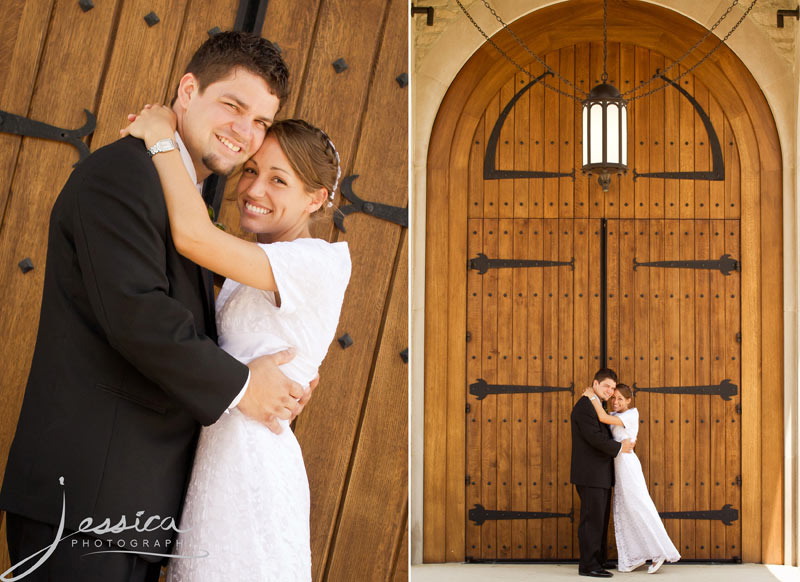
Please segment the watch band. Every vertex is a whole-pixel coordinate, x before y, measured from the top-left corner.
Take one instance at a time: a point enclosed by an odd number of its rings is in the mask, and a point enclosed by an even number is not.
[[[158,141],[151,147],[146,150],[150,157],[152,157],[157,154],[173,150],[178,148],[178,146],[174,139],[170,138],[166,138]]]

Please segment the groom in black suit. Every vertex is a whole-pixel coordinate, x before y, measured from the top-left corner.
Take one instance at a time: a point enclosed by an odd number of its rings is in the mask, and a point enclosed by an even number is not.
[[[610,514],[611,488],[614,484],[614,468],[613,459],[620,453],[632,452],[633,444],[628,438],[620,443],[613,440],[608,426],[601,423],[589,398],[581,397],[573,408],[571,415],[572,448],[571,465],[571,483],[575,484],[581,503],[580,519],[578,531],[580,558],[578,574],[595,577],[612,577],[611,573],[606,570],[607,533]],[[599,398],[605,402],[613,395],[617,380],[616,372],[604,367],[595,374],[592,386],[594,393],[591,399]]]
[[[156,581],[163,556],[182,553],[174,540],[200,425],[210,425],[232,406],[278,431],[276,419],[296,416],[307,397],[302,387],[286,378],[277,367],[292,358],[287,352],[242,364],[217,347],[212,287],[209,274],[175,252],[159,178],[149,157],[178,147],[199,189],[209,173],[228,174],[258,149],[288,90],[288,69],[274,46],[262,38],[241,33],[222,33],[208,40],[194,56],[180,82],[173,106],[178,118],[176,137],[147,150],[142,142],[129,136],[95,152],[75,168],[51,212],[46,270],[38,336],[19,421],[9,457],[0,498],[0,507],[7,511],[7,536],[13,566],[44,548],[54,549],[50,556],[42,552],[14,570],[16,575],[31,571],[26,580],[98,582]]]

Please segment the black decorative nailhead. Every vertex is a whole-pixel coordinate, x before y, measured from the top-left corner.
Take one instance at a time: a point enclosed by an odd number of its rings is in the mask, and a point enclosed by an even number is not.
[[[352,338],[350,337],[348,333],[346,333],[337,340],[340,345],[341,345],[342,349],[345,349],[349,347],[354,343]]]
[[[400,356],[404,363],[408,363],[408,348],[406,348],[400,352]]]
[[[332,64],[336,72],[337,73],[341,73],[347,69],[348,69],[348,65],[347,64],[343,58],[337,58]]]
[[[209,37],[213,37],[221,33],[222,32],[220,28],[221,27],[215,26],[207,31],[207,33]]]
[[[21,261],[18,264],[19,267],[24,274],[34,269],[34,266],[30,258],[26,258]]]
[[[84,12],[87,12],[93,8],[94,8],[94,3],[90,0],[79,0],[79,5]]]
[[[160,22],[160,21],[159,17],[155,14],[156,13],[152,11],[145,16],[144,15],[144,19],[148,26],[151,27]]]
[[[395,79],[401,88],[405,88],[409,83],[409,79],[408,74],[404,72],[398,76]]]

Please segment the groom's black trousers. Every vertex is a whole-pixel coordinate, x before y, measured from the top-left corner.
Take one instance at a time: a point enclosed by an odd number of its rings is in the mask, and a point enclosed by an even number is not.
[[[158,582],[160,570],[160,564],[145,561],[139,555],[123,553],[108,553],[83,556],[87,553],[104,549],[95,547],[96,539],[82,534],[77,534],[62,541],[52,555],[40,566],[25,577],[25,582]],[[51,546],[56,538],[57,527],[13,514],[7,512],[6,518],[7,539],[11,564],[15,565],[43,548]],[[36,563],[42,554],[30,560],[15,570],[13,575],[17,576],[27,571]],[[62,539],[71,533],[66,530],[62,534]]]
[[[601,568],[607,557],[607,534],[610,515],[611,489],[605,488],[575,485],[581,501],[580,516],[578,531],[579,548],[580,554],[579,571],[587,572]]]

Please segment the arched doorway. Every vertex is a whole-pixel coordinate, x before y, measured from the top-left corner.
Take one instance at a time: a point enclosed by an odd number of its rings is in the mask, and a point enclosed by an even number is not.
[[[576,522],[569,517],[579,505],[569,482],[569,410],[593,372],[604,360],[639,390],[636,401],[642,420],[638,450],[654,500],[685,559],[779,562],[782,543],[782,452],[782,352],[781,165],[774,121],[762,93],[745,67],[727,47],[672,87],[630,104],[629,175],[616,180],[607,194],[580,172],[580,112],[573,101],[529,82],[544,70],[502,32],[496,42],[529,72],[524,75],[487,45],[474,54],[452,83],[436,118],[428,155],[426,260],[424,560],[429,562],[474,559],[569,559],[577,557]],[[639,1],[609,5],[609,75],[624,92],[666,68],[704,34],[704,28],[674,12]],[[518,20],[511,26],[524,42],[567,79],[588,91],[602,72],[602,3],[580,0],[547,7]],[[741,271],[724,268],[725,254],[737,261]],[[521,262],[500,268],[493,258]],[[676,66],[669,74],[673,79],[686,70]],[[697,262],[714,260],[717,271]],[[693,55],[681,65],[697,63]]]

